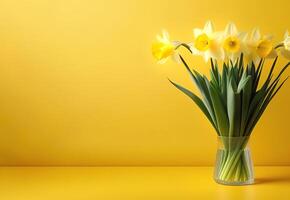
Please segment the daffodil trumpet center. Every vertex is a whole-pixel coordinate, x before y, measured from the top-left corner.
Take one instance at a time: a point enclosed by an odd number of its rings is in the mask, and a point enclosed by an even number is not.
[[[200,35],[195,39],[195,45],[194,43],[195,48],[199,50],[200,51],[205,51],[209,49],[211,43],[210,38],[207,36],[208,35],[204,33]]]
[[[223,47],[227,52],[234,53],[238,52],[240,49],[240,41],[237,37],[233,36],[229,36],[231,37],[228,37],[224,40]]]
[[[152,44],[152,53],[154,57],[158,60],[161,60],[166,58],[172,55],[173,55],[175,49],[173,44],[172,43],[156,42]]]
[[[267,57],[272,50],[273,48],[271,41],[267,40],[260,40],[257,45],[256,50],[258,55],[262,58],[263,58]]]

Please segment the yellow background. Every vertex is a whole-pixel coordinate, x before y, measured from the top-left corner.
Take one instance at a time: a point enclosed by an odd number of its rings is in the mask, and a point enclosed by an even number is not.
[[[190,42],[192,38],[192,27],[202,27],[206,19],[212,19],[218,29],[223,29],[227,22],[234,21],[241,30],[249,30],[258,25],[264,33],[274,33],[276,42],[282,39],[285,30],[289,28],[289,16],[290,4],[288,0],[265,1],[259,0],[230,1],[226,0],[214,1],[207,0],[199,1],[194,0],[164,1],[147,0],[141,1],[83,0],[1,0],[0,7],[0,165],[193,165],[209,165],[213,163],[216,149],[216,137],[213,128],[194,104],[187,98],[168,83],[166,76],[195,90],[183,67],[170,62],[161,66],[156,64],[151,55],[150,46],[155,36],[162,28],[166,28],[173,38]],[[259,165],[290,165],[290,127],[289,118],[290,86],[288,82],[270,105],[254,131],[252,139],[252,147],[254,162]],[[188,58],[194,67],[205,74],[208,70],[208,65],[203,62],[201,58]],[[282,59],[278,63],[279,68],[287,62]]]

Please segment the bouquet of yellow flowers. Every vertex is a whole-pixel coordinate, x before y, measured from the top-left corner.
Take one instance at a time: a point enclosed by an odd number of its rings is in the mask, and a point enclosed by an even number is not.
[[[152,53],[159,63],[165,63],[170,57],[177,62],[184,65],[192,80],[200,92],[200,96],[198,96],[188,89],[170,80],[169,81],[178,89],[192,99],[201,110],[210,122],[218,134],[219,145],[215,167],[214,178],[218,183],[236,185],[250,184],[254,182],[253,167],[249,149],[247,144],[250,136],[255,126],[270,102],[284,84],[288,77],[280,82],[281,76],[290,64],[290,61],[284,66],[275,78],[273,74],[279,54],[290,60],[290,36],[286,31],[283,41],[274,46],[272,42],[272,36],[268,35],[262,35],[258,29],[254,29],[250,34],[238,31],[236,27],[233,23],[229,23],[223,32],[215,32],[212,24],[209,20],[205,25],[203,29],[193,29],[194,38],[192,43],[187,43],[176,41],[171,41],[167,32],[163,31],[162,36],[158,35],[156,40],[152,46]],[[202,56],[206,62],[210,61],[210,79],[191,68],[184,59],[178,52],[178,47],[185,47],[191,54],[195,55]],[[274,59],[265,81],[261,83],[260,79],[264,64],[266,59]],[[218,66],[218,61],[222,61],[222,70]]]

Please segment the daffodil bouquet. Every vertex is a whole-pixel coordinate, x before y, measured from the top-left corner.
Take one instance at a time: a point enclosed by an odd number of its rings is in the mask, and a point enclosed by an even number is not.
[[[248,140],[255,126],[270,102],[284,84],[288,77],[281,80],[282,75],[290,64],[289,61],[281,70],[276,77],[273,73],[279,54],[283,55],[285,58],[290,59],[290,38],[288,32],[285,33],[284,40],[274,46],[272,42],[272,36],[268,35],[263,36],[258,29],[254,29],[250,34],[238,31],[236,27],[233,23],[229,23],[223,32],[215,32],[211,22],[207,22],[203,29],[193,29],[194,38],[192,43],[187,43],[176,41],[171,41],[167,32],[163,30],[163,34],[157,36],[157,40],[152,44],[152,53],[159,63],[164,63],[170,57],[177,62],[183,64],[193,82],[200,92],[199,96],[182,86],[170,80],[169,81],[178,89],[190,98],[201,110],[212,125],[218,135],[219,145],[216,162],[214,177],[218,183],[235,185],[250,184],[254,182],[252,163],[248,146]],[[210,76],[209,78],[194,69],[191,69],[183,57],[178,52],[178,47],[185,47],[191,54],[195,55],[202,56],[206,62],[210,61]],[[262,82],[260,78],[264,65],[266,59],[273,59],[266,80]],[[222,61],[222,67],[217,66]]]

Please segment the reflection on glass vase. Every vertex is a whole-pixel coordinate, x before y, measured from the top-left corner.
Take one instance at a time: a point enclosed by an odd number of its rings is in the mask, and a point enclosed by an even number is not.
[[[217,183],[228,185],[245,185],[254,183],[254,178],[253,167],[250,150],[248,145],[249,137],[226,137],[220,136],[222,137],[218,137],[218,148],[216,156],[216,160],[214,174],[214,178]]]

